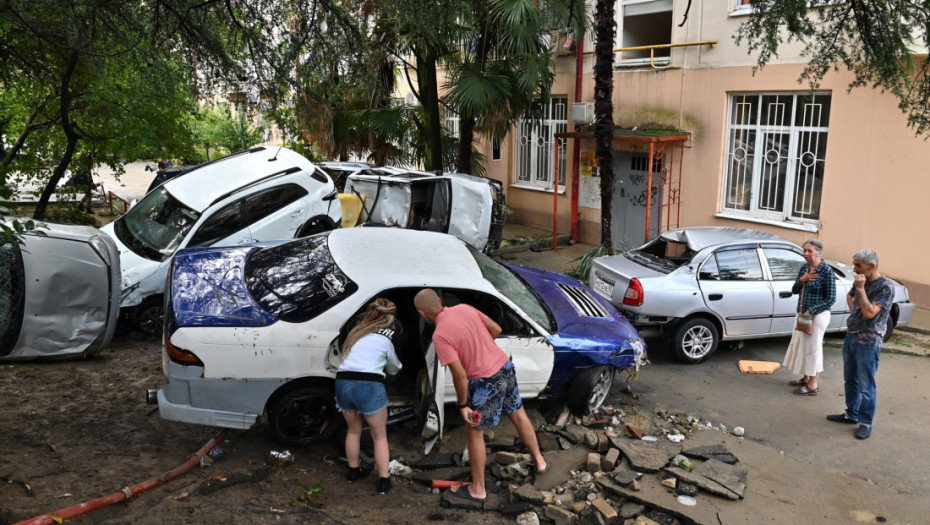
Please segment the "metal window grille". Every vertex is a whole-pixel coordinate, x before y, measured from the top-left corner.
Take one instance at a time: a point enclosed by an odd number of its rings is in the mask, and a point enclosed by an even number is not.
[[[824,171],[824,163],[829,125],[830,93],[741,93],[731,95],[727,134],[726,171],[723,200],[724,209],[761,218],[814,222],[818,222]]]
[[[517,153],[517,182],[551,189],[555,170],[556,133],[561,133],[567,130],[567,116],[568,106],[567,97],[551,97],[548,101],[537,104],[537,114],[526,116],[518,122]],[[559,152],[558,185],[563,187],[565,183],[566,155],[566,141],[558,141]]]

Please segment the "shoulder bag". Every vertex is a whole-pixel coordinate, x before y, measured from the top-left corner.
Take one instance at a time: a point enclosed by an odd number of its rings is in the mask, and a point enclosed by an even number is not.
[[[810,335],[812,334],[813,324],[813,316],[802,312],[799,313],[796,321],[795,330]],[[800,303],[802,310],[804,307],[803,299],[806,288],[806,282],[802,288]]]

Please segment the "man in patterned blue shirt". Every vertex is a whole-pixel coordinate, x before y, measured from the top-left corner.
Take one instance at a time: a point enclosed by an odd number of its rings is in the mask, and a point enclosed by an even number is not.
[[[859,425],[855,435],[858,439],[867,439],[870,435],[876,408],[876,391],[875,374],[878,368],[881,346],[894,296],[894,287],[891,280],[881,275],[878,270],[878,256],[874,251],[866,249],[858,252],[853,256],[854,284],[847,297],[851,313],[847,323],[847,332],[844,342],[843,349],[846,413],[826,416],[831,421]]]

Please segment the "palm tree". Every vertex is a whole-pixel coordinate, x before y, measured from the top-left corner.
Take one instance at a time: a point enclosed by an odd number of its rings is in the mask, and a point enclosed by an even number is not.
[[[608,250],[612,249],[611,214],[613,183],[612,160],[613,162],[612,147],[614,130],[612,97],[613,93],[613,49],[616,33],[616,24],[614,20],[614,0],[597,0],[595,14],[595,63],[594,67],[595,83],[594,93],[595,103],[595,152],[600,178],[601,202],[601,245]]]

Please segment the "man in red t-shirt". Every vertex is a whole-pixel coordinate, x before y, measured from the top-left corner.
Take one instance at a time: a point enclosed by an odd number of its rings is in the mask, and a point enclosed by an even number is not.
[[[483,429],[495,427],[503,413],[515,424],[519,436],[535,461],[537,474],[548,470],[548,465],[541,453],[533,426],[523,408],[512,363],[504,351],[493,340],[503,331],[498,324],[473,307],[463,304],[446,308],[432,289],[423,289],[416,295],[414,303],[420,315],[427,321],[437,325],[432,338],[440,364],[450,368],[457,396],[457,406],[468,427],[468,447],[472,476],[471,484],[455,490],[457,496],[480,500],[486,499],[485,478],[486,453]]]

